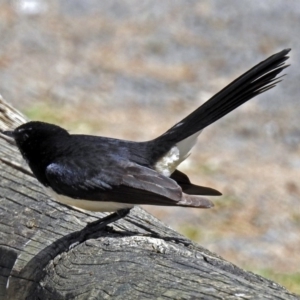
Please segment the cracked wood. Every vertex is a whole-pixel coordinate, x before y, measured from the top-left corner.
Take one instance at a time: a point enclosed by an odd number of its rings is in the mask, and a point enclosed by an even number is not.
[[[1,238],[0,251],[0,299],[118,299],[300,299],[295,295],[290,293],[278,284],[241,269],[185,238],[139,208],[135,208],[128,217],[112,225],[101,228],[88,228],[84,226],[104,215],[99,213],[77,211],[55,202],[45,192],[42,187],[32,175],[15,147],[8,139],[0,135],[0,234]],[[14,128],[27,120],[1,98],[0,103],[0,129],[4,130]]]

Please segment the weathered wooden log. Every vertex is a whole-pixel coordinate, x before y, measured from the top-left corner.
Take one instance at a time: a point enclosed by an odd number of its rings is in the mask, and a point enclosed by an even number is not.
[[[87,223],[100,218],[104,214],[79,211],[62,205],[52,200],[45,192],[26,165],[14,144],[4,135],[0,134],[0,234],[1,238],[0,251],[0,299],[141,299],[300,299],[276,283],[241,269],[185,238],[139,208],[135,208],[125,219],[103,228],[86,228]],[[11,129],[26,121],[22,115],[1,99],[0,104],[0,130]]]

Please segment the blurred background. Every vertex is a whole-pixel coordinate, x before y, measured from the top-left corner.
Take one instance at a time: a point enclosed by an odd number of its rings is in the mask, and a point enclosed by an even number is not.
[[[112,0],[108,1],[86,0],[26,0],[6,1],[0,0],[0,92],[4,98],[25,114],[29,119],[53,122],[66,128],[73,133],[86,133],[140,141],[154,138],[165,131],[212,96],[231,81],[260,61],[285,48],[292,48],[287,75],[277,87],[256,98],[204,130],[191,156],[180,169],[188,174],[193,182],[215,188],[223,192],[223,196],[215,199],[215,208],[208,210],[144,207],[151,213],[178,231],[235,264],[281,283],[292,291],[300,293],[300,106],[299,91],[300,69],[299,61],[300,53],[300,2],[281,0],[246,1],[232,0],[175,0],[169,1],[147,0]]]

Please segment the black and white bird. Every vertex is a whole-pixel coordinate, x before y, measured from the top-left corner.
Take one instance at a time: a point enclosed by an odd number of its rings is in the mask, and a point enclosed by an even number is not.
[[[70,134],[64,129],[56,125],[35,121],[26,123],[11,131],[5,131],[1,133],[13,137],[23,157],[40,183],[51,190],[57,200],[67,205],[91,211],[116,212],[120,218],[126,215],[133,206],[142,204],[151,205],[192,207],[199,208],[209,208],[213,206],[213,202],[202,196],[217,196],[222,194],[214,189],[192,184],[187,176],[175,168],[189,156],[190,152],[202,130],[250,99],[274,87],[281,80],[277,75],[288,66],[284,63],[288,58],[289,48],[268,58],[249,70],[159,137],[145,142],[136,142],[97,136],[74,134]]]

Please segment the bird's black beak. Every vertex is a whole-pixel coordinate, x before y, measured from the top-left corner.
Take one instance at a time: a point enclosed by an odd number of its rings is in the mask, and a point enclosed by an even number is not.
[[[14,132],[12,131],[1,131],[1,133],[9,137],[14,138]]]

